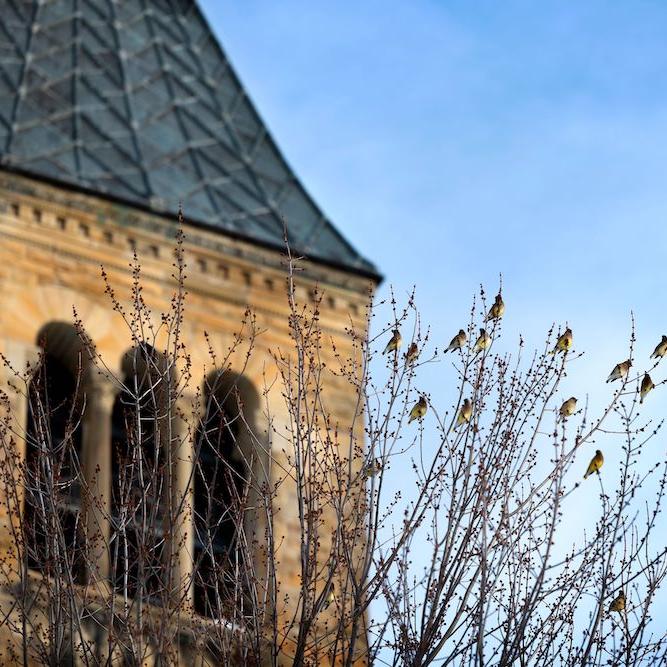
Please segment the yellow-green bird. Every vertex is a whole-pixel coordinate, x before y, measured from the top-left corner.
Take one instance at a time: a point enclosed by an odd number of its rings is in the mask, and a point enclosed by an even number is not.
[[[394,329],[393,333],[391,338],[384,349],[383,354],[389,352],[398,350],[402,343],[402,338],[399,329]]]
[[[421,395],[418,401],[412,408],[410,412],[408,423],[410,423],[416,419],[422,419],[425,415],[428,409],[428,405],[425,397]]]
[[[608,383],[616,380],[625,378],[628,374],[630,367],[631,369],[632,363],[629,359],[616,365],[610,374],[606,381]]]
[[[495,302],[491,307],[484,321],[489,321],[501,319],[504,314],[505,310],[505,306],[500,293],[498,293],[495,298]]]
[[[474,347],[474,351],[477,352],[488,349],[491,343],[491,338],[484,328],[480,328],[480,333]]]
[[[609,609],[610,612],[621,612],[625,610],[626,604],[626,600],[625,595],[622,589],[618,594],[616,598],[611,602]]]
[[[419,355],[419,351],[418,346],[416,342],[412,342],[408,348],[405,361],[406,365],[410,365],[417,359]]]
[[[466,398],[463,403],[460,409],[458,414],[456,423],[457,427],[470,422],[472,415],[472,404],[470,400]]]
[[[466,332],[462,329],[460,329],[457,335],[452,338],[448,347],[445,352],[455,351],[461,349],[465,344],[467,340]]]
[[[566,352],[570,350],[573,344],[573,335],[572,330],[568,327],[562,335],[560,335],[552,352],[554,354],[561,351]]]
[[[561,418],[565,419],[575,413],[577,402],[577,397],[571,397],[562,403],[559,412]]]
[[[321,607],[325,610],[329,608],[335,601],[336,599],[333,585],[332,585],[326,599]]]
[[[655,388],[654,384],[648,373],[645,373],[641,383],[640,390],[640,404],[642,403],[645,397],[651,390]]]
[[[381,461],[378,457],[372,461],[370,461],[363,467],[362,471],[362,475],[364,479],[374,477],[381,472],[383,466]]]
[[[604,458],[602,453],[600,450],[596,450],[595,455],[591,460],[584,476],[584,479],[586,479],[592,474],[599,471],[602,466],[604,462]]]
[[[663,335],[661,341],[655,348],[650,358],[661,358],[667,355],[667,335]]]

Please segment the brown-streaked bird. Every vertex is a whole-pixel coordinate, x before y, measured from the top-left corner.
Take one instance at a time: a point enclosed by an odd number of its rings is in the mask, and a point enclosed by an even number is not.
[[[606,381],[608,383],[616,380],[621,379],[626,377],[632,365],[631,359],[630,361],[629,359],[616,365],[610,374]]]
[[[645,397],[651,390],[655,388],[654,384],[648,373],[645,373],[641,383],[640,390],[640,404],[642,404]]]
[[[394,351],[398,350],[402,343],[402,338],[399,329],[394,329],[393,333],[391,338],[384,349],[383,354],[386,354],[387,352]]]
[[[480,328],[480,333],[474,347],[474,351],[477,352],[488,349],[491,343],[491,338],[484,328]]]
[[[626,602],[625,594],[622,589],[618,594],[616,598],[612,601],[609,608],[609,612],[621,612],[625,610]]]
[[[561,351],[566,352],[570,350],[573,344],[573,335],[572,330],[568,327],[562,335],[560,335],[552,352],[552,354]]]
[[[470,422],[472,415],[472,404],[470,400],[466,398],[463,403],[459,411],[457,418],[456,425],[457,427]]]
[[[466,332],[462,329],[460,329],[457,335],[452,338],[448,347],[445,352],[455,351],[461,349],[465,344],[467,340]]]
[[[419,351],[418,346],[416,342],[412,342],[408,348],[405,361],[406,365],[410,365],[417,359],[419,355]]]
[[[380,473],[383,467],[382,462],[378,457],[365,465],[362,470],[362,475],[364,479],[367,479],[375,476]]]
[[[410,412],[408,423],[410,423],[416,419],[422,419],[426,413],[428,408],[428,406],[425,396],[421,395],[417,403],[413,406]]]
[[[667,355],[667,335],[663,335],[661,341],[655,348],[650,358],[655,358],[659,359]]]
[[[562,403],[559,411],[560,417],[564,419],[570,416],[575,413],[577,402],[577,397],[571,397]]]
[[[495,302],[491,307],[485,319],[485,321],[499,320],[504,314],[505,310],[505,306],[502,297],[500,293],[498,293],[495,298]]]
[[[595,455],[591,460],[584,476],[584,479],[586,479],[592,474],[599,471],[602,466],[604,462],[604,458],[602,453],[600,450],[596,450]]]

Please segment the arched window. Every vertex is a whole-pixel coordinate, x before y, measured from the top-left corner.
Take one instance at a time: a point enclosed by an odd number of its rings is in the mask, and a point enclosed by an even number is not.
[[[76,580],[83,580],[85,567],[84,534],[81,518],[82,443],[80,422],[84,399],[82,390],[87,358],[82,352],[82,344],[73,326],[66,323],[52,323],[42,328],[37,341],[42,349],[41,362],[35,371],[30,383],[28,397],[25,494],[24,499],[25,555],[28,567],[48,573],[72,574]]]
[[[117,591],[134,598],[139,594],[158,603],[165,590],[165,506],[168,489],[164,441],[165,433],[165,407],[168,397],[168,375],[164,358],[148,344],[142,344],[128,352],[123,359],[123,388],[116,398],[112,414],[111,549],[111,577]]]
[[[194,476],[195,544],[194,602],[197,613],[218,618],[243,594],[243,569],[242,554],[237,542],[238,533],[244,521],[249,478],[253,463],[250,428],[259,397],[247,378],[228,372],[211,374],[207,379],[204,394],[206,409],[197,437],[196,448],[197,457]]]

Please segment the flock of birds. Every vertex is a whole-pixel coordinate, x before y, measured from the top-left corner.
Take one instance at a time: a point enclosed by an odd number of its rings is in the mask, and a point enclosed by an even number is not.
[[[559,337],[551,354],[567,353],[573,346],[573,331],[568,327]],[[632,366],[632,361],[628,359],[614,366],[606,381],[607,383],[626,378]],[[485,319],[485,323],[496,321],[503,317],[506,307],[499,292]],[[470,422],[473,414],[473,405],[469,398],[465,398],[456,418],[456,428]],[[425,395],[421,395],[410,411],[408,423],[414,420],[420,420],[426,415],[428,404]],[[584,474],[584,480],[594,473],[598,473],[604,462],[603,452],[597,449]],[[492,340],[485,328],[481,328],[472,351],[476,354],[489,348]],[[384,349],[383,354],[394,352],[397,355],[402,343],[402,338],[399,328],[393,330],[391,338]],[[566,419],[575,413],[577,405],[577,398],[573,396],[563,402],[559,410],[560,419]],[[445,353],[461,350],[468,340],[465,330],[461,329],[452,339]],[[640,405],[644,400],[646,395],[656,387],[647,371],[643,377],[640,387]],[[667,335],[663,335],[652,354],[650,359],[659,359],[667,355]],[[625,593],[621,590],[609,607],[610,611],[622,612],[626,607]],[[411,342],[404,359],[407,366],[415,362],[419,355],[417,342]],[[374,461],[372,475],[382,468]]]

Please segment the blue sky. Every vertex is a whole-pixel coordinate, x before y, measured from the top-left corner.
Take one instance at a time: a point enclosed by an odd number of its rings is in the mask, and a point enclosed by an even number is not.
[[[396,0],[391,2],[369,1],[243,0],[220,2],[209,0],[201,4],[246,87],[287,158],[322,208],[356,247],[376,263],[386,279],[379,296],[385,295],[390,284],[403,295],[415,284],[423,321],[433,327],[435,344],[442,346],[467,322],[470,300],[482,282],[493,295],[502,272],[507,309],[501,348],[514,348],[521,331],[529,348],[539,346],[550,324],[568,322],[574,330],[576,350],[586,350],[563,389],[563,396],[589,394],[592,406],[605,404],[613,390],[603,382],[613,365],[626,358],[631,309],[637,318],[639,370],[648,366],[648,356],[667,328],[667,84],[666,2],[557,2]],[[440,364],[419,371],[421,386],[446,401],[451,369]],[[667,403],[667,386],[647,398],[645,417],[662,417]],[[656,382],[665,378],[667,365],[653,375]],[[581,490],[592,502],[598,489]],[[582,453],[582,473],[592,453]],[[662,435],[654,451],[666,451]]]
[[[630,308],[637,312],[641,354],[650,352],[667,325],[664,314],[667,195],[664,184],[667,161],[667,87],[661,83],[667,70],[666,3],[610,3],[375,1],[364,2],[287,0],[208,1],[201,4],[250,94],[287,157],[312,194],[343,233],[375,263],[400,293],[415,283],[422,315],[447,342],[456,331],[480,282],[493,291],[502,272],[506,291],[508,340],[519,331],[536,338],[554,321],[568,320],[582,349],[602,348],[602,372],[622,358]]]

